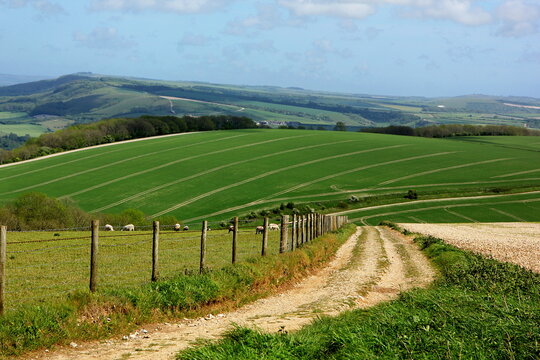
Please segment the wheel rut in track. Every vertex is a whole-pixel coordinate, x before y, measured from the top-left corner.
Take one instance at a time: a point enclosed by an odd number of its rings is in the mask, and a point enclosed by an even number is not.
[[[40,352],[31,354],[33,359],[52,359],[56,360],[75,359],[173,359],[177,352],[189,346],[199,339],[217,339],[234,324],[258,328],[265,331],[274,332],[282,330],[294,331],[308,324],[322,315],[334,316],[343,311],[358,308],[366,308],[396,298],[400,292],[416,287],[429,285],[435,275],[428,261],[411,240],[401,234],[389,229],[380,227],[358,227],[356,233],[347,240],[337,252],[334,258],[326,267],[302,280],[291,289],[279,294],[259,300],[229,313],[197,319],[184,320],[174,324],[160,324],[143,327],[148,333],[141,332],[128,340],[112,340],[82,344],[75,349],[67,348],[47,353]]]

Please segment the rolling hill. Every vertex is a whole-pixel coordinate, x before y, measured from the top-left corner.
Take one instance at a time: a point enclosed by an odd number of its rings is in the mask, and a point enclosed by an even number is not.
[[[184,134],[102,146],[9,166],[0,167],[0,199],[4,203],[26,192],[36,191],[60,198],[70,198],[86,211],[115,213],[130,208],[140,209],[150,216],[173,215],[187,222],[197,222],[202,219],[221,220],[258,209],[275,207],[284,202],[321,202],[329,200],[346,202],[352,195],[362,199],[368,196],[379,196],[382,202],[408,202],[391,209],[352,210],[349,216],[360,221],[366,216],[378,221],[382,219],[378,214],[398,215],[398,221],[513,221],[517,220],[540,221],[540,178],[540,143],[536,137],[433,139],[362,133],[297,130],[273,130],[249,129]],[[430,203],[423,200],[487,194],[499,196],[479,199],[455,199]],[[404,196],[410,188],[418,191],[418,201],[405,200]],[[417,208],[425,213],[419,215],[400,211]],[[365,206],[370,204],[360,202],[350,206]],[[527,194],[515,195],[508,192],[531,192]],[[459,208],[458,203],[468,204]]]
[[[51,79],[0,87],[0,132],[7,132],[5,126],[22,125],[35,125],[34,130],[52,131],[72,123],[85,123],[113,117],[135,117],[146,114],[159,115],[210,115],[221,114],[236,115],[240,113],[257,121],[266,122],[275,127],[289,122],[296,126],[302,125],[309,128],[332,128],[339,120],[354,130],[364,127],[377,127],[391,125],[419,126],[446,123],[496,124],[524,126],[540,128],[540,99],[475,95],[450,98],[397,97],[331,93],[294,88],[284,88],[264,86],[238,86],[191,82],[177,82],[109,76],[86,73],[78,73]],[[23,127],[15,130],[20,135],[25,135]]]

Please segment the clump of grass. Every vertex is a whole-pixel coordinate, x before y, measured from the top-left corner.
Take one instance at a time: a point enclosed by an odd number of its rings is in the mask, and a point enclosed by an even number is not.
[[[178,355],[177,359],[293,359],[376,359],[380,358],[397,359],[403,358],[426,359],[478,358],[487,359],[537,359],[540,352],[540,275],[512,264],[503,263],[454,248],[436,238],[419,236],[416,240],[440,270],[440,277],[433,286],[427,289],[415,290],[402,294],[398,300],[380,305],[370,309],[347,312],[335,318],[324,318],[294,334],[266,334],[243,328],[236,328],[218,343],[211,343],[204,347],[187,350]]]
[[[283,254],[252,258],[248,261],[199,274],[180,275],[138,287],[109,290],[95,294],[84,292],[74,292],[62,303],[23,307],[0,318],[0,358],[18,355],[28,351],[59,344],[65,344],[75,340],[86,340],[97,339],[128,331],[143,323],[173,318],[180,318],[190,315],[219,311],[241,305],[272,292],[289,283],[304,276],[310,271],[328,261],[339,247],[355,230],[355,225],[349,224],[336,232],[327,234],[293,252]]]

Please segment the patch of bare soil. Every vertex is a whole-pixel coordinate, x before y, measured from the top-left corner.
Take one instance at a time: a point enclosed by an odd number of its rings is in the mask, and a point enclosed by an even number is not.
[[[416,232],[440,238],[457,247],[492,257],[501,261],[514,263],[529,269],[540,274],[540,223],[532,223],[518,222],[516,223],[486,223],[464,224],[400,224],[400,226],[412,232]]]
[[[368,307],[395,298],[400,292],[414,287],[425,286],[431,282],[434,276],[434,272],[427,260],[410,239],[394,231],[385,228],[371,227],[359,227],[356,232],[338,251],[329,265],[317,273],[308,277],[286,292],[260,300],[229,313],[216,315],[209,315],[204,318],[186,320],[173,324],[162,324],[144,328],[121,339],[82,344],[72,348],[67,348],[52,352],[33,354],[34,359],[52,359],[56,360],[75,359],[173,359],[177,352],[189,346],[199,339],[216,339],[234,324],[262,329],[269,332],[297,330],[322,315],[336,315],[345,310]]]

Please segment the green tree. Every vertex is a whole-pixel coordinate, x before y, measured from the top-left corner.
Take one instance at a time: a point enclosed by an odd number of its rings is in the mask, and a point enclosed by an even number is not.
[[[336,131],[347,131],[347,129],[345,123],[341,121],[337,121],[335,126],[334,129]]]

